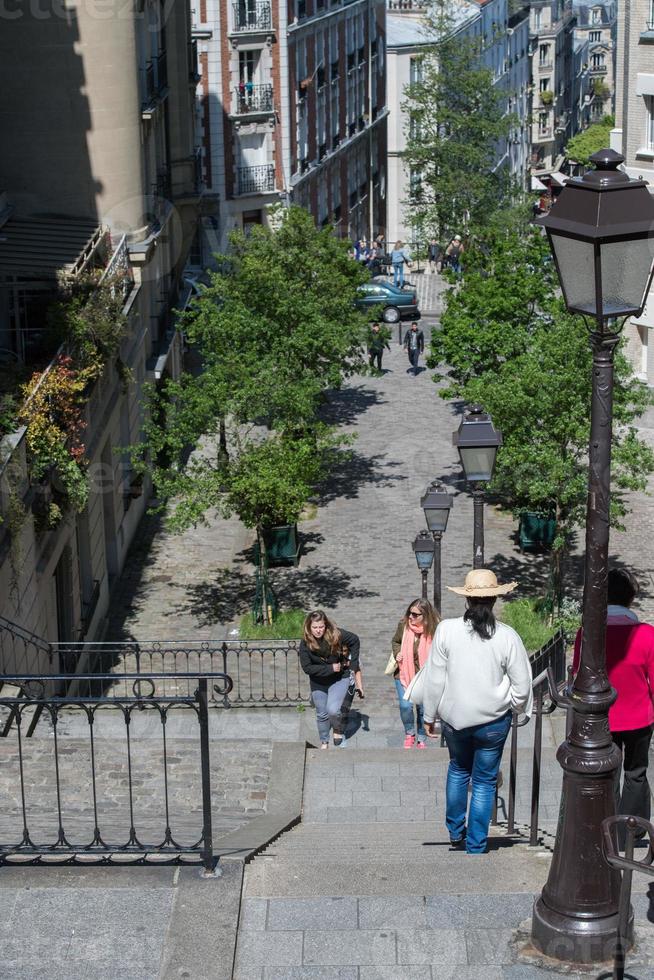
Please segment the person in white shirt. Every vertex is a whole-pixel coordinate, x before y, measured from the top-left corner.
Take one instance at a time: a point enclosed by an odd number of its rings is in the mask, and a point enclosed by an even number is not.
[[[533,698],[531,665],[522,640],[512,628],[496,620],[493,609],[497,596],[511,592],[518,583],[500,585],[491,569],[476,569],[468,574],[463,587],[447,587],[452,591],[467,598],[467,610],[461,618],[444,620],[438,625],[426,665],[422,698],[426,733],[433,736],[435,719],[441,718],[443,735],[450,755],[446,789],[446,824],[452,845],[463,847],[471,854],[485,853],[498,773],[505,741],[511,726],[512,712],[531,715]],[[468,787],[472,780],[472,791],[467,822]]]

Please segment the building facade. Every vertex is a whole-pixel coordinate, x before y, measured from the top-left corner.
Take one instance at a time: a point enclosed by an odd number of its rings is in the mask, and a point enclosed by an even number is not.
[[[73,16],[40,17],[37,8],[25,9],[0,36],[0,123],[4,137],[0,166],[0,370],[3,380],[36,371],[45,385],[56,370],[56,337],[49,331],[47,311],[62,278],[71,285],[83,277],[110,284],[127,323],[118,354],[107,358],[102,375],[84,392],[84,460],[90,491],[85,509],[78,514],[60,491],[56,469],[35,484],[30,475],[24,426],[4,435],[0,448],[0,614],[39,635],[62,642],[100,637],[113,585],[123,571],[127,551],[146,506],[149,489],[134,473],[129,456],[120,449],[140,441],[143,429],[143,383],[180,375],[181,345],[171,309],[183,301],[183,273],[196,233],[201,197],[194,127],[195,74],[188,5],[180,0],[165,5],[147,0],[137,7],[98,11],[91,5],[78,5]],[[42,507],[59,500],[60,519],[44,523]]]
[[[528,45],[529,33],[527,9],[521,8],[510,15],[507,0],[462,0],[452,8],[452,34],[464,40],[478,41],[481,64],[492,72],[494,85],[505,93],[507,110],[516,118],[509,137],[497,145],[493,169],[506,168],[518,188],[525,188],[529,147],[528,114],[529,58]],[[412,184],[420,177],[409,172],[403,160],[407,139],[408,119],[403,107],[407,85],[420,79],[420,64],[431,43],[425,21],[426,5],[412,0],[388,0],[387,31],[388,70],[387,78],[388,130],[388,220],[389,238],[410,241],[416,236],[406,217]]]
[[[224,250],[230,230],[267,223],[269,205],[295,203],[308,209],[320,225],[332,224],[342,237],[366,237],[385,229],[386,170],[385,43],[385,8],[383,0],[242,0],[230,4],[216,0],[200,0],[194,12],[194,34],[199,48],[200,82],[200,119],[205,157],[206,188],[221,199],[220,247]]]
[[[531,78],[532,90],[531,165],[532,174],[536,176],[545,175],[558,170],[563,158],[564,148],[568,140],[574,133],[572,122],[573,84],[573,48],[574,18],[571,0],[533,0],[530,9]]]
[[[650,184],[650,192],[654,191],[654,13],[650,0],[620,0],[617,13],[617,34],[615,115],[616,125],[611,135],[611,146],[625,157],[624,168],[631,177],[642,178]],[[651,291],[641,319],[630,318],[624,329],[628,352],[636,375],[650,385],[654,384],[654,298]]]
[[[616,31],[617,24],[616,4],[611,0],[604,0],[604,2],[577,4],[574,9],[575,17],[575,41],[587,41],[588,45],[585,62],[590,79],[592,100],[590,108],[590,122],[597,121],[605,115],[612,115],[614,111],[615,83]]]

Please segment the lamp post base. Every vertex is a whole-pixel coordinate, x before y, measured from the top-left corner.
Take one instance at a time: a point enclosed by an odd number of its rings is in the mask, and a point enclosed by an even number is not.
[[[584,920],[576,916],[567,916],[547,907],[541,895],[534,904],[532,922],[532,942],[541,952],[555,960],[580,964],[600,963],[612,960],[614,954],[618,925],[618,913],[613,914],[604,918]],[[632,908],[628,928],[628,944],[633,942],[633,910]]]

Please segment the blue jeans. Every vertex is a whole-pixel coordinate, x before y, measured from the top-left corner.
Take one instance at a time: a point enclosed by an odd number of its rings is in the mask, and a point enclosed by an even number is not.
[[[322,743],[328,743],[330,738],[330,732],[332,728],[335,734],[342,734],[342,714],[341,710],[350,682],[350,672],[348,671],[343,677],[331,685],[327,691],[314,690],[311,695],[316,711],[316,717],[319,736]]]
[[[399,678],[395,678],[395,684],[398,697],[401,720],[404,726],[405,734],[416,734],[416,725],[414,715],[414,707],[417,714],[417,731],[418,739],[422,741],[426,739],[423,717],[423,710],[422,705],[418,705],[414,706],[413,703],[404,699],[404,688]]]
[[[466,832],[466,819],[468,787],[472,779],[472,791],[467,826],[466,849],[468,853],[486,853],[488,832],[493,806],[497,780],[504,745],[511,726],[512,715],[510,711],[502,717],[492,722],[458,730],[443,722],[442,729],[450,756],[446,788],[446,824],[451,840],[459,840]]]
[[[404,263],[393,264],[394,282],[394,286],[403,287],[404,283]]]

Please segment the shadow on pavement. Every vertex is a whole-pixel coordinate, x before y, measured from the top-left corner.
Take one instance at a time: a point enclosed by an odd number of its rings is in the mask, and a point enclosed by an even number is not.
[[[365,456],[352,451],[347,458],[343,459],[333,467],[327,479],[317,487],[315,498],[321,506],[340,498],[351,499],[357,497],[360,486],[367,484],[376,484],[380,486],[389,486],[396,482],[407,479],[407,475],[403,472],[404,463],[400,462],[389,462],[383,454]],[[392,468],[401,470],[397,473],[384,472]]]
[[[325,402],[321,407],[320,414],[322,421],[331,425],[345,425],[354,423],[359,416],[374,406],[385,403],[385,399],[375,389],[361,385],[355,387],[329,392]]]

